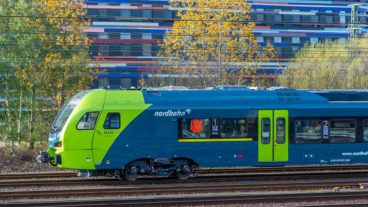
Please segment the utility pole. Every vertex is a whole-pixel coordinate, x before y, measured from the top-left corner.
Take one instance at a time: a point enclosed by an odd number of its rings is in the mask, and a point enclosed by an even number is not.
[[[357,38],[359,36],[359,32],[360,28],[358,17],[359,8],[360,4],[352,4],[348,6],[352,7],[351,8],[351,20],[350,25],[348,29],[349,31],[350,29],[350,37],[353,38]]]
[[[349,55],[348,64],[351,64],[354,60],[356,56],[358,51],[357,50],[356,44],[357,42],[357,38],[359,38],[359,32],[360,28],[358,16],[359,10],[359,4],[352,4],[348,6],[352,7],[351,8],[351,21],[348,30],[350,30],[350,37],[348,42],[349,46]],[[351,83],[349,82],[349,84],[348,82],[349,88]]]

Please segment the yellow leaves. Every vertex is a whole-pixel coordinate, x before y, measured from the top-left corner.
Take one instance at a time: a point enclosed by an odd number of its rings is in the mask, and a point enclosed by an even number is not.
[[[57,100],[65,100],[66,97],[62,98],[57,98],[67,94],[71,95],[89,85],[94,77],[88,65],[89,58],[88,53],[88,49],[91,42],[83,32],[83,29],[91,23],[82,19],[81,17],[86,14],[86,9],[83,5],[83,0],[39,0],[38,3],[39,6],[37,12],[34,16],[46,17],[48,18],[36,18],[30,23],[36,32],[33,38],[36,44],[42,46],[37,50],[33,51],[35,61],[30,62],[28,67],[22,67],[17,71],[17,75],[24,83],[38,85],[40,93],[44,96],[55,98]],[[66,93],[63,95],[61,93],[62,89]],[[59,102],[58,105],[63,104]]]
[[[184,0],[171,5],[180,7],[178,15],[182,20],[174,22],[172,31],[166,33],[167,38],[163,43],[163,48],[160,52],[160,56],[166,58],[167,67],[180,73],[193,74],[197,74],[204,78],[201,86],[208,85],[211,80],[213,84],[224,83],[228,84],[233,83],[242,83],[242,76],[238,74],[249,74],[254,73],[256,66],[242,67],[250,62],[254,62],[255,65],[262,61],[269,59],[274,54],[272,48],[266,48],[266,51],[261,53],[256,40],[252,32],[255,25],[254,23],[249,23],[250,5],[243,0]],[[230,75],[226,75],[228,68],[238,73]],[[253,72],[245,72],[242,70],[253,70]],[[210,80],[205,77],[211,77]],[[232,80],[237,77],[236,81]]]

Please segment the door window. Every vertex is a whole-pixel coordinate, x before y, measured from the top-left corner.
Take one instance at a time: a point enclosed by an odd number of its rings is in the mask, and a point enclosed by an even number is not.
[[[262,121],[262,144],[269,144],[270,142],[270,119],[268,118],[263,118]]]
[[[277,118],[276,123],[276,143],[279,144],[284,144],[285,142],[285,119],[283,118]]]
[[[120,127],[120,113],[108,113],[106,119],[104,123],[104,129],[119,129]]]

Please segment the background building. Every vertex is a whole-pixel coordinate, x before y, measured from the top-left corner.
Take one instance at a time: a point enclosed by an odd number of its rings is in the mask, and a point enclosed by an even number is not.
[[[94,41],[90,49],[92,59],[91,66],[104,69],[94,87],[112,85],[124,87],[137,86],[141,78],[147,80],[158,67],[158,59],[155,55],[159,49],[158,45],[162,42],[166,30],[170,29],[176,17],[176,12],[175,8],[170,7],[167,0],[86,0],[88,14],[92,20],[92,26],[87,30],[88,34]],[[272,0],[258,0],[254,1],[248,0],[252,6],[253,12],[251,16],[256,25],[254,32],[260,44],[272,43],[276,49],[278,58],[262,65],[258,72],[260,76],[272,78],[281,73],[287,65],[290,58],[305,44],[315,43],[328,40],[346,41],[350,37],[351,19],[351,4],[360,4],[356,13],[356,23],[359,28],[358,35],[363,36],[368,30],[367,26],[368,20],[368,4],[363,0],[284,0],[280,1]]]

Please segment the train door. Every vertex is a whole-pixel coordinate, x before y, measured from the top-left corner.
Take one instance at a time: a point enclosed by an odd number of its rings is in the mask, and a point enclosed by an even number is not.
[[[258,162],[284,162],[288,161],[288,130],[288,110],[260,110],[258,113]]]
[[[96,127],[96,131],[93,138],[92,147],[94,159],[96,165],[99,165],[103,164],[102,161],[107,152],[107,151],[120,133],[121,133],[122,129],[121,123],[122,117],[120,112],[116,110],[103,110],[101,113],[100,117],[100,121],[98,123]],[[104,163],[107,164],[109,163]]]

